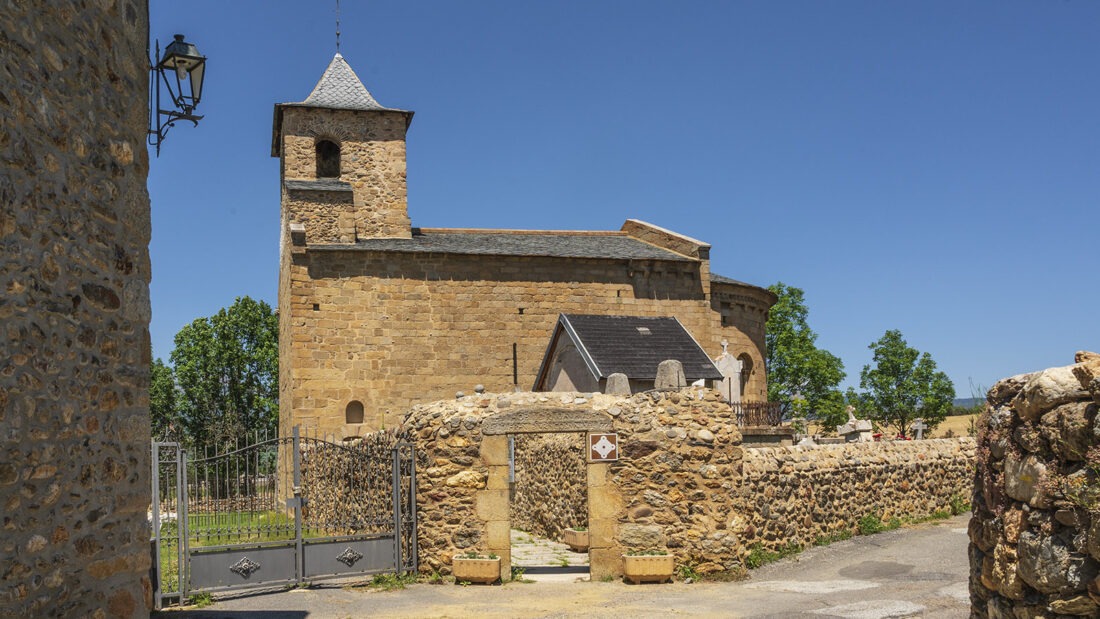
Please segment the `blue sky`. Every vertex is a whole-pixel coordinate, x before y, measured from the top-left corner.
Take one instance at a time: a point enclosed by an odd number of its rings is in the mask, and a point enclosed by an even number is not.
[[[618,229],[626,218],[639,218],[712,243],[712,271],[765,287],[779,281],[804,289],[819,344],[844,359],[851,386],[871,357],[867,346],[889,329],[900,329],[913,347],[929,352],[954,381],[960,398],[1007,375],[1070,363],[1076,349],[1098,350],[1100,147],[1100,2],[681,2],[343,1],[341,52],[381,104],[416,111],[408,138],[409,212],[416,226],[551,229]],[[178,328],[248,295],[276,304],[279,205],[278,164],[270,155],[273,104],[305,99],[335,52],[333,2],[193,1],[184,15],[162,0],[151,3],[151,36],[165,44],[178,31],[209,57],[201,126],[173,128],[149,171],[153,219],[152,339],[155,356],[168,358]]]

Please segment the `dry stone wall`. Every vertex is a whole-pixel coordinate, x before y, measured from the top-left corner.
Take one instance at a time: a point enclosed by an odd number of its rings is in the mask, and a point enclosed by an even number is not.
[[[722,403],[717,392],[700,388],[669,392],[648,392],[625,398],[600,394],[483,394],[413,407],[404,422],[427,463],[418,473],[418,508],[420,564],[424,570],[448,572],[452,555],[468,549],[487,550],[506,540],[496,540],[487,523],[498,508],[508,514],[508,505],[492,505],[489,468],[496,463],[481,449],[486,440],[484,425],[509,415],[532,413],[530,418],[556,419],[576,411],[601,419],[620,436],[621,459],[607,466],[603,478],[588,481],[601,487],[601,500],[589,499],[589,514],[611,521],[606,531],[594,525],[590,532],[595,547],[605,537],[608,541],[605,557],[616,557],[627,549],[668,548],[681,561],[711,572],[738,566],[745,550],[729,524],[734,520],[732,496],[741,457],[740,440],[729,406]]]
[[[1100,616],[1100,452],[1100,420],[1096,419],[1100,397],[1100,354],[1078,352],[1075,364],[1007,378],[994,385],[987,395],[988,411],[979,419],[978,460],[974,493],[974,511],[970,526],[970,543],[972,617],[986,618]]]
[[[974,439],[964,438],[745,449],[743,477],[737,491],[743,519],[736,526],[746,545],[778,550],[792,543],[801,546],[812,544],[820,538],[856,532],[859,519],[870,514],[885,520],[895,517],[923,517],[949,508],[953,499],[967,500],[970,495],[975,454]]]
[[[136,0],[93,2],[44,1],[3,3],[0,7],[0,222],[0,336],[0,616],[59,617],[147,617],[151,601],[149,530],[146,514],[150,501],[148,390],[150,308],[148,298],[150,214],[146,188],[147,2]]]
[[[512,499],[512,526],[517,529],[533,533],[546,538],[560,541],[565,528],[588,527],[587,500],[587,473],[585,434],[552,434],[547,435],[522,435],[515,437],[514,449],[515,465],[515,480]]]
[[[494,487],[494,469],[508,466],[506,457],[494,456],[484,446],[509,422],[526,432],[549,432],[559,425],[553,420],[589,415],[605,424],[600,430],[619,434],[620,458],[593,476],[594,464],[587,464],[588,521],[594,548],[601,538],[608,542],[604,550],[591,553],[594,575],[601,556],[619,570],[618,555],[627,550],[666,549],[701,573],[740,569],[752,545],[778,550],[790,544],[807,545],[824,536],[856,529],[860,517],[871,514],[884,518],[928,516],[970,496],[976,447],[971,438],[801,447],[741,449],[741,437],[729,406],[712,390],[690,388],[678,391],[653,391],[622,397],[599,394],[481,394],[414,407],[404,422],[426,464],[418,471],[418,514],[422,569],[448,572],[451,556],[467,549],[508,551],[507,527],[501,532],[492,529],[509,515],[509,506],[494,503],[507,495],[507,483]],[[525,521],[532,531],[554,536],[580,512],[578,491],[550,489],[586,477],[569,469],[577,461],[573,434],[555,435],[561,439],[526,438],[519,433],[518,470],[530,467],[547,478],[540,492],[531,494],[519,476],[510,525]],[[537,505],[555,504],[536,518]]]

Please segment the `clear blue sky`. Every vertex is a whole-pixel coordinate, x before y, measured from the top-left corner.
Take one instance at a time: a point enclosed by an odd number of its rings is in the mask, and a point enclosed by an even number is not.
[[[626,218],[639,218],[712,243],[712,271],[765,287],[778,281],[805,289],[818,344],[843,358],[851,386],[871,357],[867,345],[892,328],[901,330],[911,345],[929,352],[954,381],[960,398],[1011,374],[1071,363],[1076,349],[1100,350],[1100,243],[1100,35],[1100,2],[660,2],[344,1],[341,10],[343,55],[381,104],[416,111],[408,138],[409,211],[414,226],[617,230]],[[151,167],[153,354],[167,359],[179,327],[248,295],[276,304],[279,205],[278,164],[270,155],[273,104],[305,99],[335,53],[333,2],[193,1],[183,15],[165,1],[151,3],[152,36],[164,43],[180,31],[209,58],[201,126],[174,128]]]

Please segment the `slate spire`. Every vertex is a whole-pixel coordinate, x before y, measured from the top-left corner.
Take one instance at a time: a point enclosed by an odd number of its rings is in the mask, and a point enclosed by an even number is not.
[[[336,54],[309,96],[302,103],[303,105],[330,108],[358,110],[390,110],[377,102],[339,52]]]

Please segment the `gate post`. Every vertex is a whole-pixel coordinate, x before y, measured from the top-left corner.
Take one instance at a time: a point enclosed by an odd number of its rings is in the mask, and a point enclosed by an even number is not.
[[[392,451],[392,483],[393,501],[394,563],[395,573],[402,573],[402,568],[401,539],[403,532],[402,528],[400,480],[400,446],[395,446]]]
[[[190,570],[189,553],[189,534],[188,511],[189,503],[187,479],[187,452],[177,444],[176,448],[177,460],[176,480],[177,488],[177,508],[176,512],[177,524],[177,530],[180,537],[177,543],[177,553],[180,600],[181,605],[188,596]]]
[[[152,441],[152,476],[152,516],[153,538],[152,561],[153,573],[152,584],[154,603],[154,608],[158,610],[162,608],[162,594],[160,581],[161,573],[160,550],[161,532],[161,527],[159,493],[159,470],[160,466],[159,455],[160,447],[157,441]]]
[[[293,431],[293,486],[292,486],[295,522],[295,566],[296,584],[302,585],[304,573],[304,563],[302,525],[301,473],[300,468],[300,435],[299,426],[294,426]]]

